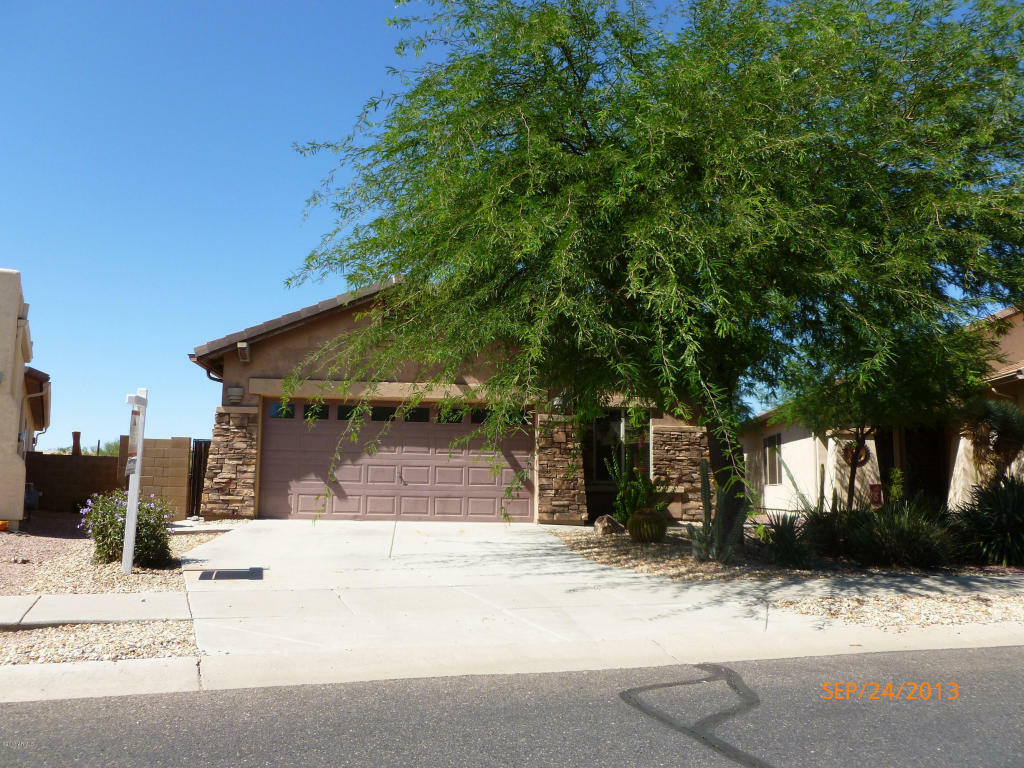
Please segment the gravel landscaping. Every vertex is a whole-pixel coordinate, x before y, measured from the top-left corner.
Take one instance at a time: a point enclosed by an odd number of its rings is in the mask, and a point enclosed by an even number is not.
[[[819,597],[806,599],[775,601],[772,606],[807,615],[820,616],[853,624],[867,625],[900,632],[915,627],[938,625],[952,625],[1005,622],[1024,622],[1024,595],[974,595],[961,596],[914,596],[910,595],[869,597]]]
[[[853,574],[913,574],[922,572],[913,570],[867,569],[839,563],[832,567],[813,570],[782,569],[751,559],[737,559],[727,565],[697,561],[690,553],[690,544],[683,527],[670,528],[665,542],[643,546],[635,544],[624,533],[600,537],[590,527],[572,528],[548,528],[570,550],[598,563],[680,581],[800,579],[820,579]],[[824,596],[772,602],[773,607],[809,615],[820,616],[849,623],[902,631],[912,627],[1003,622],[1024,622],[1024,594],[986,594],[928,596],[908,595],[869,597],[838,597]],[[1024,575],[1020,568],[969,568],[943,573],[979,576]]]
[[[626,534],[597,535],[592,527],[570,527],[548,528],[570,550],[600,564],[629,569],[640,573],[661,576],[682,581],[733,580],[737,579],[767,580],[784,576],[790,578],[813,578],[816,574],[810,571],[800,571],[776,568],[753,560],[738,558],[725,565],[712,561],[699,561],[692,557],[690,542],[683,527],[669,528],[664,542],[642,546],[634,543]]]
[[[0,632],[0,665],[28,664],[173,657],[198,655],[192,621],[154,621],[150,622],[134,622],[66,625]]]
[[[180,558],[194,548],[219,536],[220,532],[205,531],[203,524],[194,525],[194,531],[170,536],[170,548],[175,561],[170,567],[162,569],[135,568],[131,574],[122,574],[120,563],[97,564],[92,562],[93,544],[77,530],[78,516],[58,513],[36,513],[26,533],[0,533],[0,595],[125,592],[156,591],[184,591],[184,582],[180,568]]]

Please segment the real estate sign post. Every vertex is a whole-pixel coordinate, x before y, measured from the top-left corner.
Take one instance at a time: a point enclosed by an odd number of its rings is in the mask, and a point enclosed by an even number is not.
[[[122,564],[122,569],[125,574],[131,573],[134,555],[141,476],[141,467],[143,454],[145,415],[148,402],[148,388],[139,388],[136,394],[126,396],[126,403],[132,406],[132,412],[129,436],[126,470],[129,480],[127,507],[125,515],[125,525]]]

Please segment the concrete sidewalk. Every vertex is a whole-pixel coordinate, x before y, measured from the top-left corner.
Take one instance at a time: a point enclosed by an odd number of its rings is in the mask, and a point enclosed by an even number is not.
[[[1024,644],[1024,625],[932,627],[900,633],[837,624],[825,619],[769,609],[771,600],[818,595],[1024,593],[1024,578],[877,577],[680,582],[600,565],[573,553],[541,527],[534,525],[276,521],[258,520],[192,550],[185,565],[186,593],[161,593],[0,598],[0,622],[24,627],[73,622],[193,619],[200,657],[190,659],[0,667],[0,698],[100,695],[110,687],[88,679],[113,673],[126,694],[153,685],[154,691],[261,686],[443,675],[561,671],[861,652]]]

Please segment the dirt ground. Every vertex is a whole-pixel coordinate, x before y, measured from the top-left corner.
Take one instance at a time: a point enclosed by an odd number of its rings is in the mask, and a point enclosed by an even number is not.
[[[78,514],[41,511],[32,511],[29,521],[23,521],[18,532],[6,531],[0,533],[0,595],[24,594],[23,589],[35,580],[39,565],[55,558],[75,551],[87,537],[77,526],[81,519]]]

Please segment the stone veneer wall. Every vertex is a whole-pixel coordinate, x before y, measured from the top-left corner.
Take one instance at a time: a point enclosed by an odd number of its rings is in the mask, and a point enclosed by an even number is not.
[[[254,407],[222,407],[217,408],[205,478],[201,510],[201,514],[207,517],[255,517],[255,503],[258,421],[258,409]]]
[[[655,478],[666,480],[673,485],[677,495],[671,509],[674,517],[685,520],[701,520],[703,515],[701,500],[699,466],[702,458],[707,458],[707,437],[705,428],[681,425],[672,427],[655,426],[652,432],[652,467]]]
[[[558,417],[541,414],[536,436],[537,521],[541,523],[575,525],[585,525],[588,515],[580,447],[575,428],[569,423]]]

